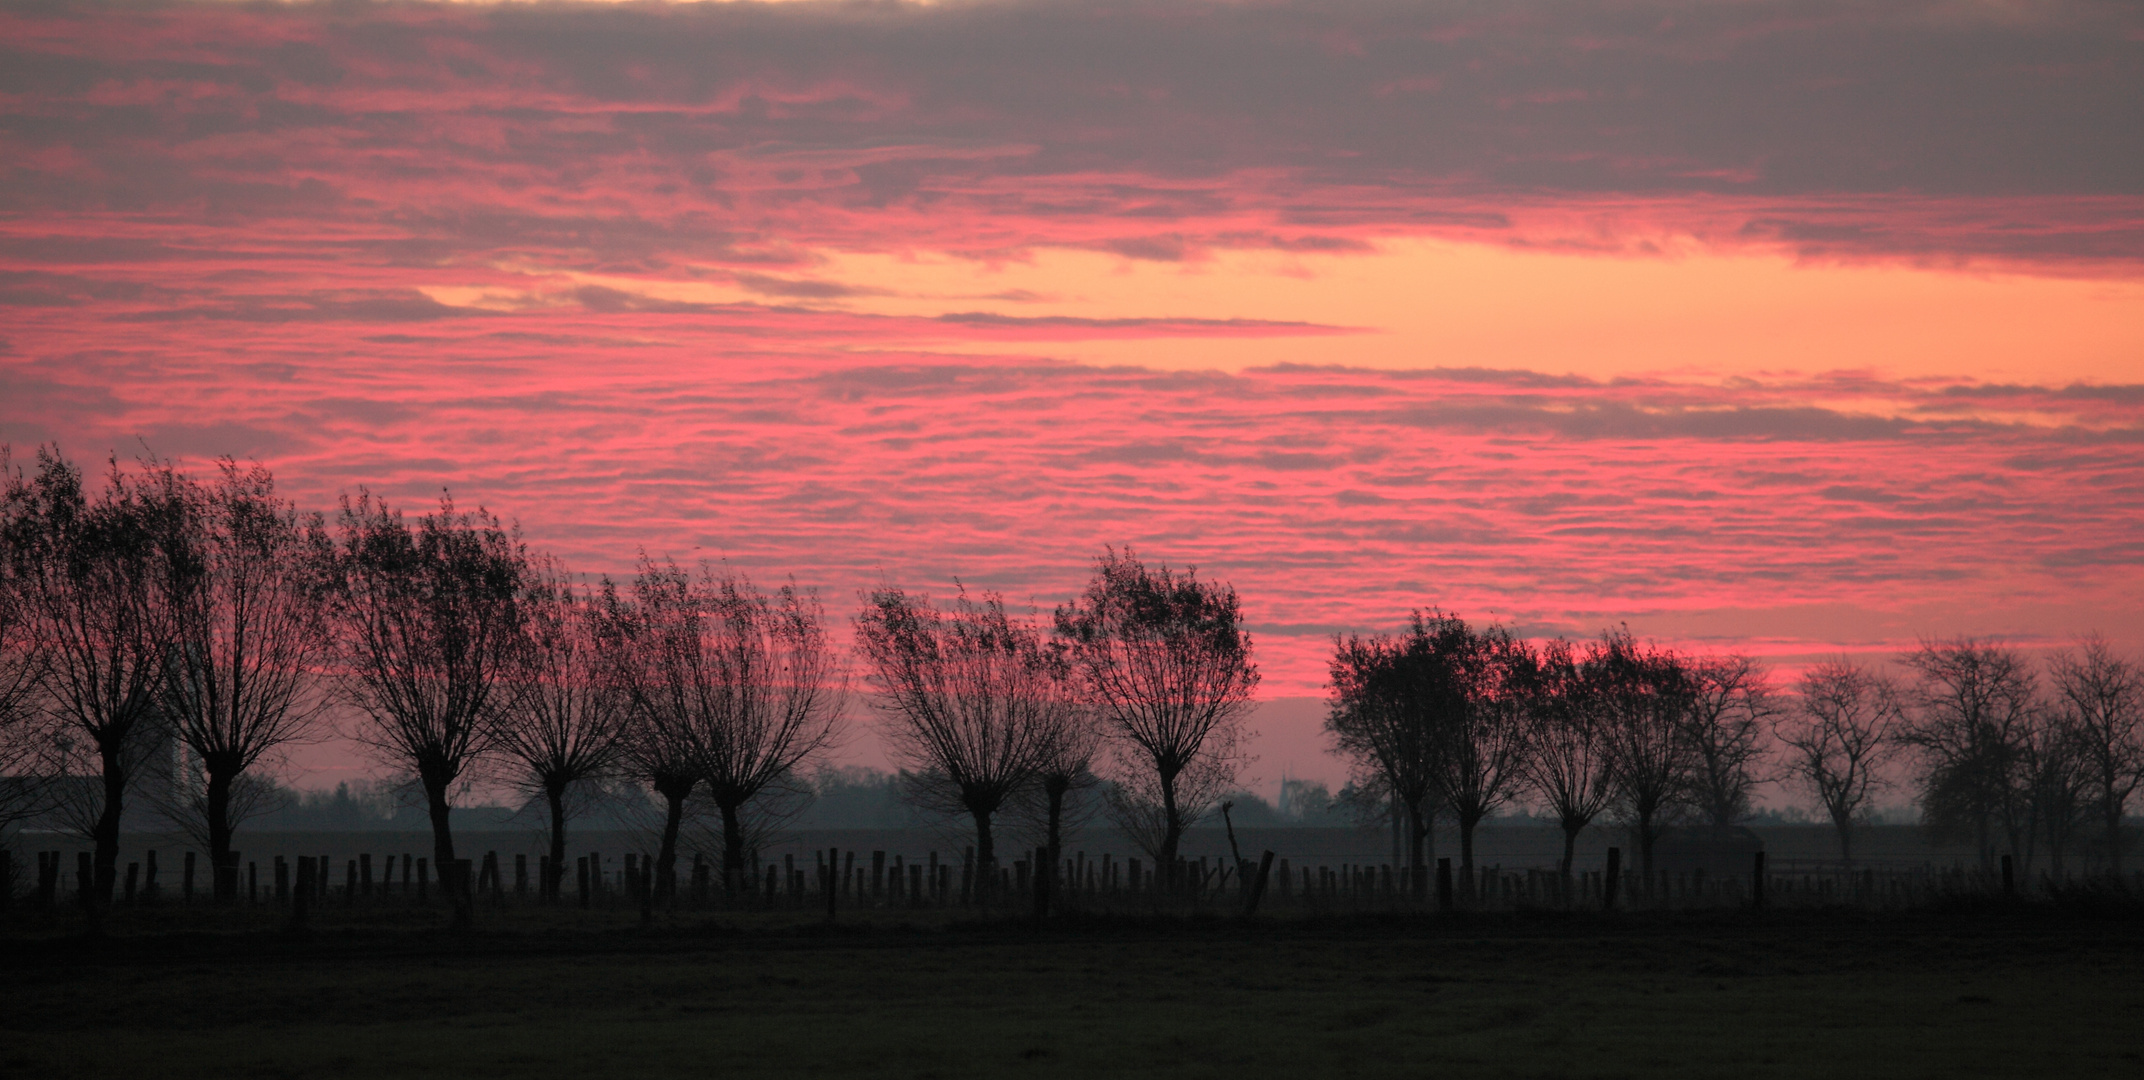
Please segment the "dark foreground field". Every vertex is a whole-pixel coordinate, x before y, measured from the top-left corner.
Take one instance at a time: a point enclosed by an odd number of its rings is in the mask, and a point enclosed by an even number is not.
[[[309,934],[168,932],[124,924],[95,946],[48,934],[3,939],[0,1075],[46,1077],[309,1077],[313,1076],[626,1077],[1350,1076],[2144,1076],[2144,927],[2134,915],[1988,907],[1883,916],[1838,912],[1599,917],[1534,914],[1437,921],[1419,916],[1246,924],[1232,920],[1100,921],[1032,933],[1017,925],[879,923],[828,929],[794,919],[554,926],[503,920],[467,940],[381,924],[318,927]]]

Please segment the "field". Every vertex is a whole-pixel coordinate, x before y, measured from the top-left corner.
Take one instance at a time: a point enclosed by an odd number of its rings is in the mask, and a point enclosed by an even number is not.
[[[60,922],[20,924],[0,944],[8,1005],[0,1021],[0,1075],[29,1077],[358,1076],[556,1077],[1423,1076],[2144,1076],[2144,923],[2135,912],[1982,903],[1892,915],[1836,911],[1362,916],[1348,919],[1076,918],[1038,933],[1020,923],[960,922],[945,913],[858,913],[831,926],[799,915],[665,916],[643,929],[629,913],[503,912],[466,939],[438,933],[436,912],[328,913],[302,936],[277,932],[266,918],[205,924],[168,911],[116,912],[106,939],[85,943]]]

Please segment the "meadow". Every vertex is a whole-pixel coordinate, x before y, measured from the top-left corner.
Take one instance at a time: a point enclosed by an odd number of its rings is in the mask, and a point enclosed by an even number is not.
[[[289,932],[271,911],[115,909],[100,940],[85,939],[70,913],[18,913],[0,947],[9,1005],[0,1015],[0,1076],[47,1077],[367,1076],[548,1077],[715,1075],[728,1077],[1251,1076],[2136,1076],[2144,1063],[2144,921],[2132,905],[1962,899],[1905,913],[1823,908],[1766,911],[1397,913],[1313,916],[1069,914],[1042,927],[945,911],[853,911],[831,921],[797,912],[659,913],[646,925],[632,910],[501,909],[472,934],[448,935],[442,908],[321,908],[303,932]]]

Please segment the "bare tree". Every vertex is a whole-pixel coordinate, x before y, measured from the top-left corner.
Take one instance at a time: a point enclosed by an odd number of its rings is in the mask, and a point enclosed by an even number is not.
[[[1638,847],[1645,884],[1650,889],[1655,868],[1654,849],[1661,829],[1688,798],[1695,765],[1693,750],[1686,734],[1697,689],[1687,660],[1671,651],[1638,643],[1626,629],[1607,632],[1589,648],[1585,662],[1605,717],[1605,743],[1616,789],[1615,808],[1630,828]]]
[[[1764,756],[1766,729],[1776,712],[1765,667],[1746,655],[1699,658],[1692,666],[1693,692],[1684,734],[1692,755],[1690,803],[1709,824],[1722,828],[1740,823],[1750,815],[1752,789],[1766,778],[1761,763]]]
[[[206,840],[218,900],[236,896],[237,870],[232,840],[237,825],[263,804],[257,786],[241,785],[240,778],[279,748],[310,737],[324,700],[315,682],[334,644],[325,609],[333,546],[318,515],[305,516],[276,495],[272,475],[258,464],[246,469],[225,458],[215,485],[204,489],[165,464],[153,474],[171,499],[190,501],[197,526],[197,569],[175,595],[178,641],[170,653],[162,707],[184,752],[184,773],[170,787],[167,812]]]
[[[1786,771],[1815,795],[1828,814],[1837,833],[1842,861],[1851,861],[1852,829],[1865,813],[1870,798],[1886,784],[1881,771],[1897,750],[1896,733],[1903,716],[1897,688],[1880,676],[1842,659],[1822,662],[1805,671],[1798,683],[1796,707],[1791,719],[1775,720],[1777,737],[1788,750]]]
[[[48,650],[45,638],[36,633],[27,591],[40,547],[38,533],[42,526],[31,485],[11,459],[10,447],[0,443],[0,831],[41,811],[49,792],[48,739],[40,737],[45,714],[38,697],[47,670]]]
[[[69,768],[94,769],[102,781],[77,809],[94,845],[94,880],[88,906],[94,917],[108,905],[115,880],[120,829],[126,797],[155,754],[168,748],[157,706],[176,632],[173,585],[189,573],[187,506],[152,483],[123,475],[114,461],[104,491],[93,502],[84,496],[80,473],[53,449],[40,449],[37,475],[19,480],[8,500],[20,510],[18,594],[28,618],[27,630],[49,649],[43,687],[56,726],[52,742]]]
[[[398,771],[413,774],[423,792],[433,832],[435,861],[449,889],[455,930],[473,925],[473,897],[456,857],[451,826],[451,791],[491,748],[491,713],[514,661],[528,561],[523,545],[487,512],[457,512],[448,497],[412,531],[400,513],[362,492],[357,501],[343,499],[335,604],[344,694],[363,716],[351,737],[369,746]]]
[[[1975,840],[1983,871],[1992,871],[1995,858],[1995,830],[1999,824],[2008,832],[2013,851],[2023,848],[2029,806],[2019,777],[2023,743],[2032,722],[2035,705],[2034,677],[2023,659],[2011,649],[1970,639],[1926,643],[1900,660],[1918,676],[1909,693],[1909,722],[1902,728],[1903,741],[1919,750],[1922,762],[1922,804],[1925,818],[1937,829],[1961,832]]]
[[[1121,824],[1146,845],[1167,879],[1173,880],[1182,834],[1233,785],[1244,724],[1258,680],[1235,591],[1228,585],[1198,580],[1194,571],[1149,570],[1129,551],[1108,551],[1097,560],[1095,573],[1083,595],[1056,611],[1056,630],[1066,644],[1084,696],[1115,744],[1120,767],[1110,803]]]
[[[1338,752],[1350,759],[1362,781],[1357,786],[1380,786],[1391,795],[1404,819],[1410,880],[1417,898],[1426,894],[1426,848],[1440,795],[1435,758],[1437,747],[1436,716],[1457,693],[1458,673],[1445,656],[1434,650],[1418,615],[1414,632],[1404,638],[1336,636],[1330,670],[1331,697],[1325,726]]]
[[[1461,695],[1455,708],[1434,725],[1437,746],[1433,756],[1438,786],[1452,809],[1459,829],[1463,894],[1471,899],[1475,893],[1474,833],[1480,822],[1519,792],[1527,759],[1526,691],[1537,659],[1528,647],[1499,626],[1475,633],[1455,616],[1443,616],[1441,634],[1450,638],[1458,650]],[[1418,613],[1416,634],[1424,632]]]
[[[873,702],[885,718],[881,731],[894,755],[923,781],[918,789],[932,809],[965,814],[974,822],[979,883],[994,881],[995,852],[992,819],[1022,787],[1036,781],[1063,736],[1072,730],[1075,704],[1067,691],[1065,665],[1032,625],[1009,618],[1001,597],[987,594],[979,604],[962,592],[949,611],[941,612],[924,597],[886,587],[867,593],[856,621],[856,646],[869,665]]]
[[[1075,809],[1074,796],[1101,783],[1092,768],[1101,745],[1101,734],[1093,712],[1074,692],[1070,666],[1062,641],[1046,645],[1058,705],[1051,718],[1053,722],[1038,764],[1036,785],[1043,837],[1049,868],[1046,884],[1054,891],[1057,868],[1063,864],[1062,849],[1066,831],[1077,826],[1091,814],[1091,804],[1077,804],[1088,809]]]
[[[531,564],[522,610],[522,632],[515,645],[499,706],[493,715],[493,739],[514,786],[543,799],[548,813],[549,869],[538,887],[542,900],[559,900],[565,866],[567,821],[575,804],[572,796],[584,786],[603,779],[618,761],[632,700],[625,681],[618,633],[608,622],[607,581],[602,596],[578,586],[558,562],[546,559]]]
[[[2093,780],[2088,758],[2082,751],[2081,735],[2065,710],[2041,707],[2034,710],[2019,746],[2019,764],[2029,823],[2026,844],[2022,852],[2024,867],[2031,868],[2039,838],[2048,842],[2051,872],[2059,876],[2064,872],[2064,857],[2089,814]]]
[[[1607,732],[1609,718],[1588,670],[1574,654],[1568,642],[1558,639],[1546,645],[1534,670],[1527,701],[1529,729],[1526,775],[1535,794],[1557,818],[1565,840],[1559,868],[1564,880],[1570,880],[1577,836],[1611,804],[1615,789]]]
[[[674,899],[678,842],[694,791],[700,785],[703,750],[714,738],[726,698],[705,653],[710,625],[708,588],[672,562],[658,564],[643,555],[630,609],[611,596],[612,621],[632,658],[626,664],[630,711],[619,745],[621,771],[654,792],[662,802],[654,877],[658,899]]]
[[[2057,652],[2050,660],[2051,674],[2091,782],[2091,804],[2103,823],[2109,871],[2120,874],[2123,843],[2122,823],[2127,802],[2144,778],[2144,672],[2134,663],[2117,656],[2105,640],[2095,635],[2084,640],[2078,650]]]
[[[846,690],[846,675],[826,641],[821,610],[815,599],[789,585],[768,597],[741,577],[703,569],[697,577],[644,560],[635,591],[633,689],[636,710],[664,734],[690,748],[693,776],[703,782],[722,819],[725,879],[733,884],[746,867],[747,813],[756,800],[783,792],[795,769],[835,741]]]

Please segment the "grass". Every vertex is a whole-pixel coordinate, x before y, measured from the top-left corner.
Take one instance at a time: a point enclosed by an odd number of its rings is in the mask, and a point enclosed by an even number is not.
[[[855,918],[833,928],[795,917],[680,918],[643,930],[632,919],[508,913],[464,939],[438,934],[426,912],[333,920],[300,937],[229,924],[208,932],[175,929],[167,916],[119,922],[95,945],[31,926],[5,941],[0,1076],[191,1076],[719,1077],[1270,1076],[2071,1076],[2144,1075],[2144,927],[2133,914],[2078,915],[2037,908],[1966,907],[1883,917],[1845,912],[1604,917],[1519,915],[1454,920],[1384,917],[1244,923],[1228,919],[1088,919],[1036,934],[1019,925]]]

